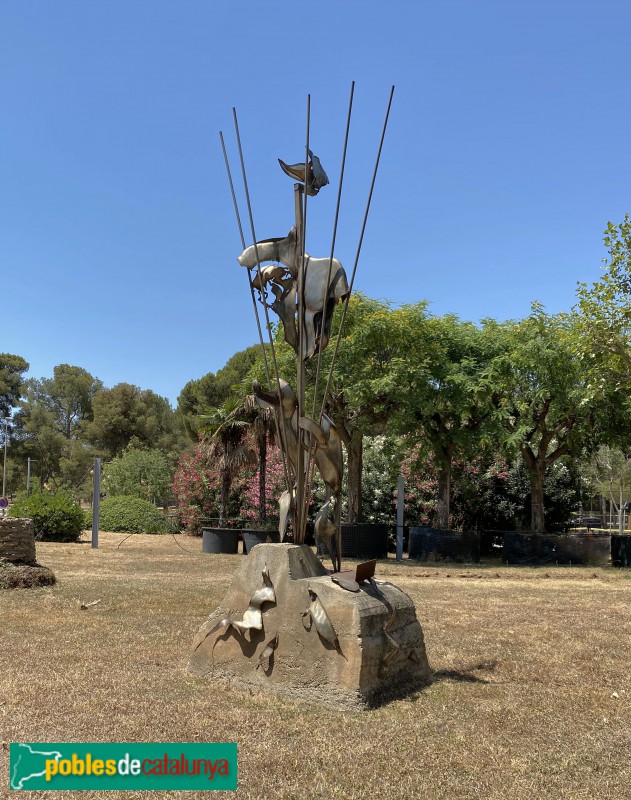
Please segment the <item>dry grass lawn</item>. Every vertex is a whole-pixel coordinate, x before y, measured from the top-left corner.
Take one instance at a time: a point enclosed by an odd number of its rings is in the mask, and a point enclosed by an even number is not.
[[[53,569],[59,582],[52,587],[0,591],[0,798],[19,795],[8,791],[9,741],[238,741],[239,751],[239,798],[384,798],[519,800],[631,799],[631,673],[630,668],[631,572],[606,568],[509,568],[497,565],[468,567],[380,562],[377,576],[396,582],[414,598],[435,680],[423,691],[368,712],[344,713],[200,681],[184,674],[191,638],[222,597],[241,556],[202,555],[200,540],[177,537],[186,552],[169,536],[132,536],[118,549],[122,534],[102,534],[98,551],[85,544],[38,544],[38,560]],[[118,798],[121,792],[30,792],[30,797]],[[201,792],[168,792],[167,797],[197,797]],[[157,797],[156,793],[135,792],[124,797]],[[101,600],[83,611],[79,605]]]

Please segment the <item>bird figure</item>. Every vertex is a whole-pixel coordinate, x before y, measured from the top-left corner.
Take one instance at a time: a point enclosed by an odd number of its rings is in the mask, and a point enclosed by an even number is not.
[[[308,151],[309,161],[306,165],[305,162],[289,165],[280,159],[278,159],[280,166],[287,175],[304,184],[307,195],[315,197],[321,188],[329,183],[328,177],[322,166],[318,157],[309,149]]]

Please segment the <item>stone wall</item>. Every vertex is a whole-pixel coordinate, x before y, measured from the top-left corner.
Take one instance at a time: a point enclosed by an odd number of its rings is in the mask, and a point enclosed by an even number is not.
[[[12,562],[20,562],[31,563],[36,561],[34,533],[32,519],[6,518],[0,518],[0,557]]]

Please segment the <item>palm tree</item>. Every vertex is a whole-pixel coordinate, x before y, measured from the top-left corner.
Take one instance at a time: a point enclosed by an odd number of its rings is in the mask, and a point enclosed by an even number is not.
[[[229,495],[233,480],[241,468],[256,463],[256,454],[246,439],[247,430],[250,424],[244,417],[244,404],[234,397],[230,397],[219,407],[207,409],[207,413],[200,415],[197,421],[197,429],[202,435],[208,458],[215,461],[221,476],[221,489],[219,515],[219,527],[223,526],[227,514]]]
[[[259,484],[259,522],[263,524],[266,520],[266,475],[268,442],[273,445],[275,441],[276,429],[275,411],[272,407],[264,408],[258,405],[254,395],[247,395],[244,405],[244,410],[248,413],[256,444],[258,462]]]

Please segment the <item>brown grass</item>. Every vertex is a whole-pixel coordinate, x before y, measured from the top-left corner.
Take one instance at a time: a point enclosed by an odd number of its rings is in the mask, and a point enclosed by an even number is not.
[[[397,582],[415,601],[436,680],[420,693],[367,712],[344,713],[191,679],[184,670],[192,636],[221,598],[241,557],[202,554],[199,540],[177,537],[187,553],[169,536],[132,536],[117,550],[122,534],[102,534],[98,551],[85,544],[37,544],[38,560],[53,569],[59,582],[53,587],[0,592],[0,797],[18,796],[8,791],[9,741],[238,741],[239,751],[239,798],[397,798],[513,800],[594,798],[599,800],[631,798],[630,636],[631,632],[631,572],[601,568],[510,568],[497,565],[473,568],[380,562],[377,575]],[[120,792],[82,792],[79,800],[123,796]],[[71,797],[71,792],[31,792],[30,797]],[[202,792],[169,792],[166,797],[202,797]],[[157,794],[136,792],[125,796],[157,798]]]

